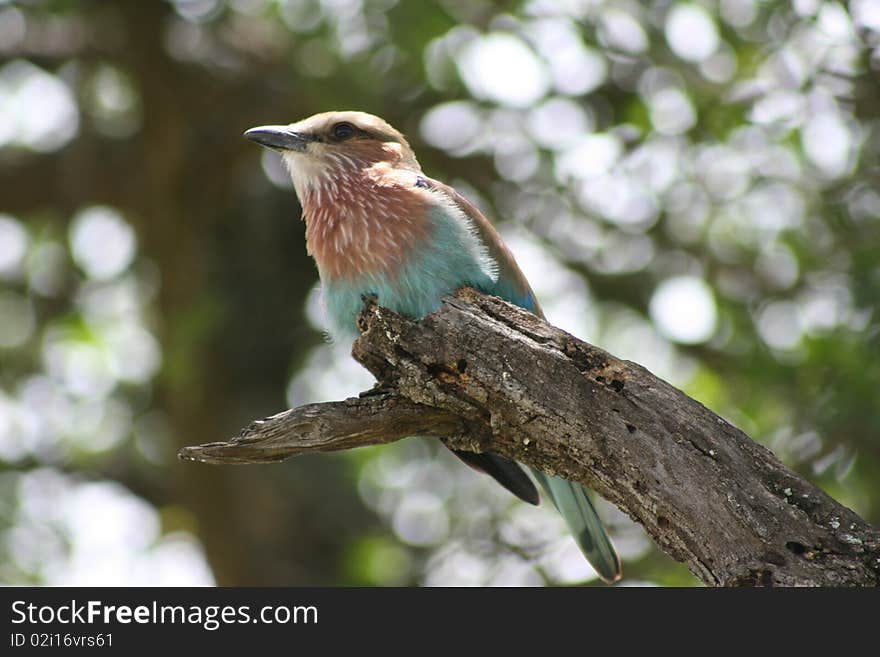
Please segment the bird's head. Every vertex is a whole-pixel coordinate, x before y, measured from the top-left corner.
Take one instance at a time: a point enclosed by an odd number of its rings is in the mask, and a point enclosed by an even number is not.
[[[311,190],[335,185],[358,172],[383,163],[395,168],[419,170],[419,165],[413,152],[403,135],[380,117],[357,111],[334,111],[317,114],[292,124],[259,126],[246,131],[245,137],[257,143],[280,152],[289,170],[297,193],[301,199]]]

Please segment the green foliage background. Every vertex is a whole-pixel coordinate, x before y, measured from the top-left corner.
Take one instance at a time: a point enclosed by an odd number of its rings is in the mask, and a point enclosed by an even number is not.
[[[214,468],[176,462],[177,447],[231,436],[251,420],[303,401],[342,397],[369,383],[340,349],[327,345],[321,334],[313,265],[305,252],[300,210],[279,163],[240,137],[253,125],[290,122],[327,109],[360,109],[381,115],[409,136],[427,173],[456,185],[493,215],[528,270],[551,319],[562,317],[583,337],[647,366],[729,419],[864,517],[880,523],[880,356],[880,191],[878,187],[880,2],[726,0],[702,2],[415,0],[0,0],[0,583],[303,585],[308,584],[550,584],[594,581],[553,514],[519,505],[424,440],[262,467]],[[695,584],[687,570],[659,553],[636,525],[605,505],[630,583]],[[690,336],[664,323],[658,293],[669,281],[685,281],[709,328]]]

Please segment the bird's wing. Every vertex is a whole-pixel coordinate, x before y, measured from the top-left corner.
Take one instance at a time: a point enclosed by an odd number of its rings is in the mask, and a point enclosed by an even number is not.
[[[477,234],[498,266],[498,281],[495,289],[486,291],[528,310],[543,318],[543,313],[532,289],[510,251],[504,243],[499,233],[482,212],[472,203],[452,187],[439,181],[422,177],[427,186],[435,192],[441,194],[458,207],[471,222]]]
[[[617,581],[621,576],[620,560],[585,490],[580,484],[549,476],[537,469],[531,470],[568,524],[581,550],[599,575],[607,582]],[[489,253],[497,263],[499,276],[495,289],[486,291],[527,309],[544,318],[543,314],[532,290],[509,250],[505,245],[497,231],[479,209],[451,187],[440,182],[424,178],[427,185],[437,193],[445,195],[469,218]],[[517,485],[525,475],[519,471],[519,464],[508,461],[499,464],[494,461],[488,461],[488,469],[485,464],[470,463],[468,456],[456,453],[461,459],[479,469],[483,469],[515,494],[529,501],[531,491],[526,490],[529,496],[518,492]],[[506,469],[511,466],[517,469],[511,473]]]

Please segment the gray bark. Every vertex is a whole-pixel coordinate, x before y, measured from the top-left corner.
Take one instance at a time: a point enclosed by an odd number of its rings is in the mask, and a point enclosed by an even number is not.
[[[226,442],[183,448],[180,458],[215,463],[250,463],[280,460],[306,451],[331,451],[394,441],[414,434],[438,437],[454,449],[493,452],[580,483],[594,490],[639,522],[665,552],[687,565],[705,584],[729,586],[877,586],[880,581],[880,532],[792,470],[734,426],[639,365],[616,358],[499,299],[466,289],[445,301],[441,310],[418,322],[372,305],[361,316],[363,335],[355,343],[352,355],[377,377],[378,387],[356,399],[300,407],[249,425],[240,436]]]

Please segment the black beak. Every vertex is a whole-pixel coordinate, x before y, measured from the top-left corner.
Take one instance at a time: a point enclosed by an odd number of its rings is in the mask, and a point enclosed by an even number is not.
[[[269,125],[251,128],[243,134],[246,138],[266,147],[278,150],[285,150],[302,152],[306,150],[308,142],[312,140],[309,135],[291,130],[289,126],[273,125]]]

